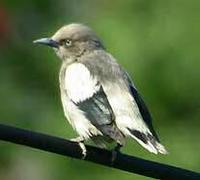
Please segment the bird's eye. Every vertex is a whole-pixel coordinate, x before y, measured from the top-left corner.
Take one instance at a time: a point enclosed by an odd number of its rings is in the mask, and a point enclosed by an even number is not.
[[[68,38],[65,42],[65,44],[68,48],[69,47],[72,45],[72,41],[69,39]]]

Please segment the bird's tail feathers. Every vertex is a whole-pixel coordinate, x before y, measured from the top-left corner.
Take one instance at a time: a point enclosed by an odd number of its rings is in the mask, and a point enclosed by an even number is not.
[[[148,133],[144,133],[136,130],[129,130],[130,132],[130,136],[133,138],[146,149],[152,153],[157,154],[159,153],[164,154],[168,154],[168,153],[164,146],[158,142],[154,136]]]

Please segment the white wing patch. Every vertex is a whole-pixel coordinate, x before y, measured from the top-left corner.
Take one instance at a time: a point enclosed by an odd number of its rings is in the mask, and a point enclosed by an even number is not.
[[[97,92],[99,90],[100,86],[101,85],[98,85],[97,79],[91,76],[90,72],[85,65],[84,65],[80,63],[72,63],[67,69],[65,73],[65,86],[64,86],[67,92],[68,96],[73,102],[77,103],[85,100],[93,96],[93,94]]]

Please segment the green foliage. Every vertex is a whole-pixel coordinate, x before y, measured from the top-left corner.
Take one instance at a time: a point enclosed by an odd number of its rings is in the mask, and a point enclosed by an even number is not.
[[[123,152],[133,155],[198,171],[200,167],[200,146],[199,141],[200,133],[199,129],[200,105],[199,101],[200,97],[199,91],[200,87],[199,78],[200,56],[199,49],[200,35],[199,12],[200,1],[190,0],[146,1],[142,0],[110,1],[103,0],[99,1],[66,1],[40,0],[21,1],[8,0],[0,3],[0,11],[5,10],[7,31],[4,35],[6,38],[0,38],[0,123],[10,124],[63,137],[70,138],[76,136],[64,117],[61,106],[58,81],[58,74],[60,62],[51,50],[43,47],[37,47],[32,44],[33,40],[41,37],[50,36],[61,26],[72,22],[82,22],[92,27],[103,40],[107,48],[129,72],[151,111],[154,119],[154,125],[159,134],[162,142],[171,154],[164,156],[151,154],[131,140],[127,142],[127,146],[123,150]],[[58,179],[113,179],[117,177],[124,180],[133,179],[148,179],[143,177],[72,159],[66,159],[62,157],[17,145],[0,142],[0,179],[8,180],[17,179],[47,179],[51,180]],[[0,30],[5,23],[0,17]]]

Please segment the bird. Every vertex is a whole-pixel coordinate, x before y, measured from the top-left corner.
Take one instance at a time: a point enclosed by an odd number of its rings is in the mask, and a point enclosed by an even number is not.
[[[165,154],[169,153],[161,143],[152,125],[152,118],[149,111],[142,98],[129,75],[121,65],[117,61],[112,54],[108,52],[100,39],[94,31],[89,27],[83,24],[77,23],[73,23],[62,26],[52,37],[38,39],[32,42],[36,44],[46,45],[52,48],[61,61],[61,66],[59,74],[59,79],[61,99],[65,117],[79,136],[72,140],[79,143],[84,157],[88,154],[84,143],[88,140],[92,140],[98,147],[108,147],[106,145],[114,142],[116,145],[114,150],[119,151],[125,145],[127,138],[131,138],[135,140],[147,150],[152,153],[157,154]]]

